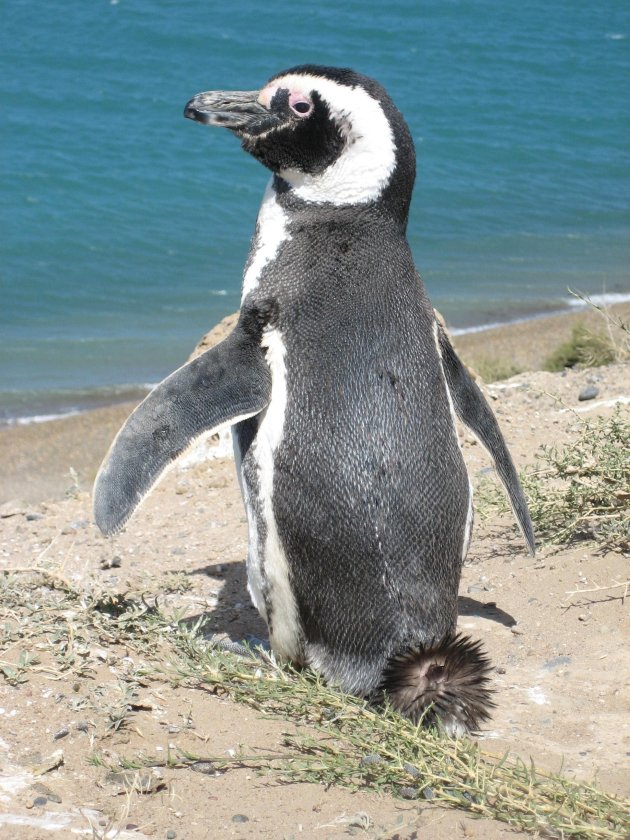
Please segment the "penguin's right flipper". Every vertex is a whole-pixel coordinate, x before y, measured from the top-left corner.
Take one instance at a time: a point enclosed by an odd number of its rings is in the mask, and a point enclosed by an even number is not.
[[[496,469],[507,493],[516,518],[532,556],[535,552],[535,538],[526,500],[514,465],[495,417],[480,389],[473,380],[457,355],[442,327],[436,322],[438,344],[448,388],[458,417],[477,437],[491,455]]]
[[[260,343],[264,323],[260,312],[243,311],[235,330],[222,342],[178,369],[153,389],[127,420],[115,439],[99,470],[94,486],[94,510],[96,523],[104,534],[111,535],[120,530],[166,469],[199,437],[227,423],[236,423],[260,413],[269,403],[271,392],[271,374]]]

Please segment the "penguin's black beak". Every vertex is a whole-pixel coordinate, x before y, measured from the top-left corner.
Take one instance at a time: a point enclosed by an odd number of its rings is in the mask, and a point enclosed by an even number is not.
[[[274,127],[280,120],[258,101],[260,91],[208,91],[197,94],[186,104],[183,116],[201,123],[226,127],[240,134],[256,134]]]

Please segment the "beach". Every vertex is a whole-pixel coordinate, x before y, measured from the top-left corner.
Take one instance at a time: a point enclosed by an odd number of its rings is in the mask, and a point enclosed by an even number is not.
[[[99,463],[133,404],[121,404],[48,422],[4,428],[0,433],[0,450],[5,467],[0,478],[0,564],[3,593],[0,622],[9,629],[1,664],[17,677],[0,682],[0,828],[19,838],[66,837],[72,829],[120,830],[120,838],[171,837],[199,840],[209,837],[343,837],[364,820],[366,837],[432,838],[474,837],[494,840],[528,836],[497,821],[364,790],[355,792],[308,782],[286,786],[271,772],[260,774],[245,762],[207,773],[163,767],[147,792],[126,788],[110,769],[141,755],[164,756],[169,750],[216,756],[282,754],[287,731],[311,731],[204,690],[172,672],[167,636],[157,652],[123,629],[126,604],[160,603],[161,608],[194,621],[205,614],[209,631],[233,640],[266,636],[266,628],[249,601],[245,582],[246,522],[231,458],[195,459],[169,473],[119,536],[106,540],[93,524],[89,491]],[[623,681],[628,640],[627,607],[620,584],[627,579],[627,558],[619,551],[600,551],[592,542],[541,550],[531,559],[510,517],[494,515],[477,521],[460,588],[459,629],[484,641],[496,670],[492,677],[497,707],[478,743],[497,757],[507,749],[542,768],[597,782],[607,792],[628,796],[630,785],[625,769],[630,742],[628,690]],[[579,312],[454,337],[457,348],[471,369],[492,358],[510,361],[524,371],[504,381],[482,385],[503,430],[518,469],[533,465],[540,446],[571,443],[582,422],[629,409],[630,381],[628,364],[549,374],[536,368],[578,321],[599,322],[597,314]],[[475,489],[491,471],[488,457],[470,434],[461,429],[461,441]],[[53,754],[60,763],[43,772],[41,765]],[[587,387],[597,391],[592,400],[579,399]]]

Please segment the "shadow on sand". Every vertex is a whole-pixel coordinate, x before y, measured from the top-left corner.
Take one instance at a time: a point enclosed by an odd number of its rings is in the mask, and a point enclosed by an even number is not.
[[[217,603],[213,609],[203,614],[206,618],[205,635],[225,635],[232,641],[240,641],[252,638],[266,641],[268,636],[266,625],[251,602],[247,588],[246,569],[244,563],[213,564],[193,570],[188,574],[195,575],[206,575],[224,583],[219,591]],[[478,617],[499,623],[509,628],[518,623],[514,617],[497,606],[494,601],[485,602],[461,595],[458,599],[459,616]],[[199,614],[188,618],[186,624],[193,625],[200,618]]]

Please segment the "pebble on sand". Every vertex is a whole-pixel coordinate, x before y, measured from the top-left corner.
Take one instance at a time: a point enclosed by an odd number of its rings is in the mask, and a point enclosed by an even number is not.
[[[594,399],[599,395],[599,390],[596,386],[592,385],[588,385],[579,392],[578,397],[578,401],[585,401],[589,400]]]

